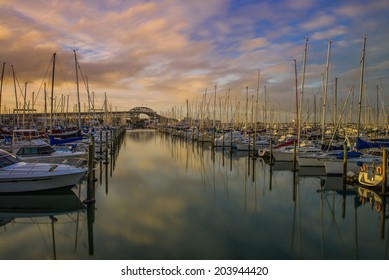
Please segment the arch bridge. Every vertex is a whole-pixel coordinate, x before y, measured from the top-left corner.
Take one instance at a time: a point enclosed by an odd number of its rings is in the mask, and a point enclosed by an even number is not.
[[[160,121],[166,119],[166,117],[160,115],[155,111],[148,107],[135,107],[127,111],[127,116],[132,119],[139,119],[139,116],[142,114],[146,115],[152,119]]]

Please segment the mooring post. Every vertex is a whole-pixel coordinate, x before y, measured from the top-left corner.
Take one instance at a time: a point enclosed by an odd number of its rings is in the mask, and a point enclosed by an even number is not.
[[[106,130],[105,146],[105,164],[108,164],[109,163],[108,159],[109,147],[109,143],[108,130]]]
[[[94,144],[92,132],[91,131],[90,137],[90,141],[88,147],[88,163],[87,182],[87,198],[84,202],[85,204],[89,203],[94,202],[94,181],[95,183],[94,176]]]
[[[293,170],[296,171],[297,169],[297,165],[296,167],[297,163],[297,142],[298,141],[294,140],[293,145],[294,145],[293,154]]]
[[[110,133],[110,154],[112,154],[113,150],[113,142],[114,144],[113,140],[114,142],[113,136],[113,132],[111,128]]]
[[[386,194],[387,178],[387,169],[388,165],[387,158],[387,151],[384,147],[383,149],[382,160],[382,193]]]
[[[232,136],[233,138],[233,132],[231,128],[231,130],[230,134],[231,132],[230,137],[230,151],[232,154],[233,147],[232,143],[233,139]]]
[[[248,133],[248,157],[250,157],[251,150],[250,141],[250,133]]]
[[[222,134],[222,149],[224,152],[225,146],[225,134],[224,129],[223,127]]]
[[[100,129],[100,143],[99,141],[100,145],[99,150],[100,159],[102,159],[103,155],[102,150],[103,141],[102,137],[103,133],[102,135],[102,129]]]
[[[347,177],[347,142],[345,141],[343,145],[343,181],[345,184]]]
[[[212,131],[212,138],[211,142],[212,140],[211,145],[212,149],[216,148],[215,147],[215,136],[216,138],[215,132],[216,128],[214,127]]]
[[[256,151],[255,146],[256,138],[256,134],[254,131],[253,136],[253,142],[252,157],[253,161],[255,158],[255,149]]]

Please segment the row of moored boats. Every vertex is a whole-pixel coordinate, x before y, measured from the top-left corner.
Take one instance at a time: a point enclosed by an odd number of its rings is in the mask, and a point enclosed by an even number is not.
[[[382,158],[384,149],[388,149],[389,145],[389,140],[382,139],[373,141],[370,139],[358,137],[353,143],[348,138],[337,140],[329,139],[324,143],[320,140],[304,139],[297,142],[297,136],[293,134],[279,136],[269,135],[265,135],[258,133],[246,133],[236,130],[231,130],[219,132],[210,130],[201,132],[195,129],[178,129],[174,128],[169,130],[164,130],[176,137],[183,137],[194,141],[203,142],[209,142],[216,148],[221,148],[252,153],[267,160],[271,157],[272,162],[292,162],[295,160],[299,169],[313,167],[322,170],[327,176],[333,176],[346,175],[350,177],[358,177],[359,183],[372,187],[382,186],[383,172]],[[344,170],[344,158],[345,154],[347,161],[347,170]],[[344,149],[345,139],[346,139],[346,155]]]
[[[3,135],[0,148],[0,193],[15,193],[47,190],[71,187],[75,185],[83,179],[87,173],[88,147],[91,139],[90,135],[94,135],[96,144],[105,147],[104,143],[111,140],[106,139],[105,135],[112,135],[104,133],[104,139],[100,138],[98,133],[89,131],[89,134],[82,134],[79,130],[78,135],[64,134],[62,139],[58,133],[54,139],[52,134],[50,138],[34,129],[14,129],[7,137]]]

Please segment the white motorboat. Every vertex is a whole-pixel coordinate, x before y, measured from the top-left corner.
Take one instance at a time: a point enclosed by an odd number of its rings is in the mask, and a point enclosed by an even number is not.
[[[294,157],[294,146],[286,146],[284,147],[279,148],[273,150],[273,157],[274,157],[276,161],[293,161]],[[296,161],[298,156],[303,156],[315,154],[318,154],[322,152],[321,149],[313,145],[308,145],[304,146],[296,147]]]
[[[252,139],[246,139],[236,144],[237,149],[240,151],[248,151],[254,149],[257,151],[265,149],[270,147],[270,141],[272,140],[264,137],[260,138],[257,138],[254,144],[253,143]]]
[[[26,192],[46,190],[75,186],[82,178],[86,173],[86,169],[69,165],[62,164],[40,163],[30,163],[22,161],[14,155],[4,150],[0,150],[0,193],[7,193]]]
[[[71,165],[80,166],[86,163],[87,155],[86,150],[82,151],[78,151],[74,149],[72,149],[70,145],[66,146],[58,146],[54,148],[46,142],[41,139],[34,139],[36,140],[24,141],[20,141],[13,144],[12,153],[18,157],[23,161],[36,163],[40,162],[49,163],[70,164]]]
[[[230,132],[226,132],[214,140],[215,146],[218,147],[230,147],[235,148],[237,147],[237,143],[244,140],[244,138],[240,131],[232,131]]]

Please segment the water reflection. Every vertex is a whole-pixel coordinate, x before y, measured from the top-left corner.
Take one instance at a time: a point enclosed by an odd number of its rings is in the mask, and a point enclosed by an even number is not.
[[[7,259],[49,258],[57,259],[57,255],[59,251],[57,247],[60,245],[62,254],[62,249],[72,249],[76,253],[78,242],[78,225],[85,207],[76,194],[71,189],[66,190],[39,192],[27,194],[0,194],[0,225],[3,229],[1,242],[2,246],[2,253],[7,253]],[[63,235],[65,232],[74,238],[73,242],[69,240],[63,241]],[[40,241],[44,242],[42,247],[36,248]],[[42,237],[37,239],[37,231]],[[22,257],[18,254],[22,251]],[[30,224],[30,228],[25,226]],[[41,249],[46,247],[46,251]],[[71,253],[67,251],[65,254]],[[20,251],[16,250],[18,247]]]
[[[385,231],[386,215],[386,202],[382,204],[380,212],[370,206],[368,200],[362,203],[357,188],[344,185],[342,178],[318,176],[302,176],[284,164],[277,163],[271,164],[228,149],[213,149],[209,144],[190,141],[153,131],[128,131],[124,138],[109,155],[109,160],[103,159],[96,165],[95,204],[87,204],[87,213],[83,217],[85,222],[78,225],[78,244],[83,244],[82,250],[75,250],[74,254],[62,254],[60,258],[79,259],[375,259],[387,259],[388,235]],[[13,245],[0,253],[3,258],[42,258],[42,255],[24,254],[16,244],[21,240],[24,246],[31,246],[30,241],[39,237],[35,234],[29,236],[9,233],[4,231],[0,239],[1,246],[11,239]],[[86,183],[79,187],[79,197],[86,197]]]

